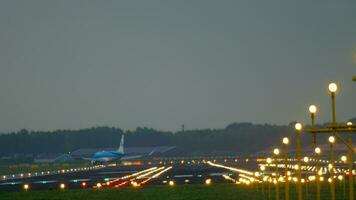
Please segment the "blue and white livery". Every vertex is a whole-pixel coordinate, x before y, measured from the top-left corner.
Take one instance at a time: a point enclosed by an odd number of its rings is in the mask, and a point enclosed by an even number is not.
[[[125,156],[124,147],[124,134],[123,136],[122,134],[119,148],[115,151],[99,151],[94,154],[91,158],[84,158],[82,159],[89,160],[93,163],[100,163],[118,161],[122,161],[135,159],[143,157],[144,155]],[[154,151],[154,150],[149,154],[150,156]]]

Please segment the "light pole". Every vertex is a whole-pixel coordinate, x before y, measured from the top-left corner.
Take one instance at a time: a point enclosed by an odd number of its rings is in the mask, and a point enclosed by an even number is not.
[[[288,137],[284,137],[282,140],[282,142],[284,145],[285,157],[284,155],[285,169],[285,200],[289,200],[289,185],[288,174],[289,176],[288,169],[288,151],[289,139]]]
[[[353,175],[353,150],[349,148],[348,151],[348,156],[349,174],[349,198],[350,200],[354,200],[354,189],[353,184],[354,180]],[[352,131],[350,131],[348,135],[348,142],[349,146],[353,147],[352,138]],[[352,126],[352,122],[348,122],[347,125],[348,126]],[[356,78],[355,76],[354,78]]]
[[[339,175],[338,177],[338,181],[339,179],[341,186],[342,184],[343,192],[343,198],[346,199],[346,185],[345,180],[346,182],[344,175]]]
[[[332,105],[332,122],[334,126],[336,123],[336,113],[335,109],[336,111],[335,106],[335,95],[338,89],[338,87],[336,83],[330,83],[328,87],[329,91],[331,95]]]
[[[278,181],[279,177],[278,164],[278,156],[280,153],[279,149],[277,148],[276,147],[273,151],[273,153],[275,157],[275,166],[276,182],[275,187],[276,185],[276,189],[275,193],[276,191],[275,198],[277,200],[279,200],[279,185]]]
[[[315,126],[315,115],[317,111],[317,107],[314,105],[310,105],[309,107],[309,111],[311,115],[312,127],[314,130]],[[312,133],[313,137],[313,148],[316,148],[316,133]]]
[[[335,138],[334,136],[330,136],[328,139],[328,140],[330,144],[330,162],[328,166],[329,171],[331,180],[330,183],[331,200],[335,200],[335,192],[334,175],[334,162],[335,164],[334,155],[334,148]]]
[[[314,150],[314,151],[316,155],[316,192],[317,200],[320,200],[320,189],[321,191],[320,184],[320,179],[321,171],[319,166],[319,162],[320,158],[321,150],[319,147],[316,147]]]
[[[296,123],[295,126],[296,135],[297,151],[297,163],[298,167],[297,172],[297,198],[298,200],[302,200],[302,193],[301,176],[301,138],[302,124],[300,123]]]
[[[263,181],[262,184],[262,193],[264,197],[265,194],[265,181]],[[264,165],[262,165],[261,164],[260,169],[262,173],[263,174],[265,170],[266,169]]]
[[[271,178],[269,178],[268,183],[268,200],[272,199],[271,198],[271,193],[270,188],[271,182]],[[272,162],[272,159],[271,158],[267,158],[266,161],[268,165],[269,167]]]
[[[314,105],[310,105],[309,107],[309,111],[311,115],[311,128],[314,129],[315,129],[315,115],[317,111],[317,107]],[[320,200],[320,183],[317,174],[315,185],[316,183],[317,200]],[[316,139],[317,133],[315,132],[312,133],[313,139],[313,147],[315,150],[317,146],[317,142]],[[316,170],[318,174],[319,168],[319,160],[320,159],[316,158]],[[318,155],[315,156],[318,157]]]
[[[329,137],[330,147],[330,172],[331,180],[330,184],[331,200],[335,200],[335,185],[333,180],[334,178],[334,149],[335,137],[336,132],[335,132],[332,134],[334,135]],[[338,87],[336,83],[330,83],[328,87],[329,91],[331,95],[332,116],[332,125],[335,126],[336,124],[336,117],[335,100],[335,96],[336,92],[338,89]]]
[[[343,174],[338,176],[339,181],[342,182],[343,190],[343,196],[345,200],[346,197],[346,183],[345,183],[346,181],[344,176],[344,172]],[[341,160],[342,163],[346,164],[347,160],[347,156],[341,156],[340,160]]]
[[[308,199],[308,182],[307,175],[305,175],[305,199]],[[304,157],[303,160],[306,165],[306,167],[309,161],[309,157]]]
[[[271,186],[272,178],[270,177],[268,181],[268,200],[271,200]]]

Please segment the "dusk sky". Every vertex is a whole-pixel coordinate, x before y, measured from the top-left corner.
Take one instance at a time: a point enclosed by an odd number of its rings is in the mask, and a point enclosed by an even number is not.
[[[186,1],[126,0],[99,1],[1,0],[0,5],[0,132],[18,131],[23,128],[34,130],[76,129],[107,125],[129,129],[144,126],[164,130],[177,131],[183,123],[187,129],[206,128],[223,128],[231,122],[243,122],[285,124],[295,120],[309,122],[307,106],[313,103],[319,106],[318,122],[330,121],[330,98],[326,88],[330,81],[336,81],[341,88],[337,96],[337,121],[344,121],[355,116],[356,83],[351,80],[356,73],[356,1],[348,0],[333,1],[323,0],[316,1],[304,0],[292,1],[284,0],[252,1],[196,0]]]

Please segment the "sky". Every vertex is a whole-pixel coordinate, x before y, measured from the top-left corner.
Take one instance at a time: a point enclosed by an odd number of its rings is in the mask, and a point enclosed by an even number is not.
[[[356,82],[350,81],[356,73],[356,2],[351,0],[332,1],[328,0],[300,0],[296,1],[282,0],[257,1],[253,0],[193,0],[185,1],[129,0],[125,1],[109,0],[102,1],[88,0],[42,0],[1,0],[0,5],[0,132],[18,131],[23,128],[34,130],[78,129],[99,126],[113,126],[125,129],[134,129],[139,126],[146,126],[161,130],[178,131],[183,123],[187,129],[222,128],[233,122],[270,123],[280,125],[294,121],[309,122],[307,106],[315,103],[318,107],[317,122],[325,122],[331,119],[330,98],[326,88],[330,81],[338,82],[340,90],[337,95],[337,120],[341,122],[356,116]]]

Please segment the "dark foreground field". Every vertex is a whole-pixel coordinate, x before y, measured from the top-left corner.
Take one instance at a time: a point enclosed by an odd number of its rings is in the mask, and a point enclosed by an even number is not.
[[[39,200],[51,199],[58,200],[77,200],[81,199],[86,200],[116,199],[131,200],[211,200],[241,200],[245,199],[250,200],[267,200],[269,196],[267,184],[263,189],[262,187],[238,185],[234,184],[214,184],[210,185],[178,185],[171,187],[164,185],[155,185],[138,188],[129,187],[117,189],[106,188],[96,189],[70,189],[62,191],[58,190],[40,190],[24,192],[0,192],[0,200],[11,200],[22,199]],[[307,199],[311,200],[315,199],[315,193],[312,188],[307,189],[303,187],[303,199]],[[337,188],[336,197],[339,199],[348,199],[347,190],[344,198],[343,192],[341,188]],[[326,184],[324,187],[321,194],[321,199],[329,199],[329,192]],[[295,189],[292,186],[290,193],[291,199],[296,199]],[[274,199],[274,187],[271,185],[270,192],[270,199]],[[284,188],[280,187],[280,199],[284,199]]]
[[[75,189],[63,191],[55,190],[47,190],[23,192],[0,192],[0,200],[29,199],[43,200],[46,199],[59,199],[63,200],[66,199],[70,200],[85,199],[91,200],[110,199],[114,199],[137,200],[141,199],[148,200],[166,200],[170,199],[174,200],[193,199],[215,200],[220,199],[224,200],[233,199],[267,199],[260,195],[262,194],[257,194],[255,189],[242,187],[232,184],[221,184],[217,185],[212,185],[208,186],[204,185],[180,185],[172,187],[166,186],[148,186],[141,188],[133,188],[111,189],[107,188],[99,189],[86,189],[88,190]]]

